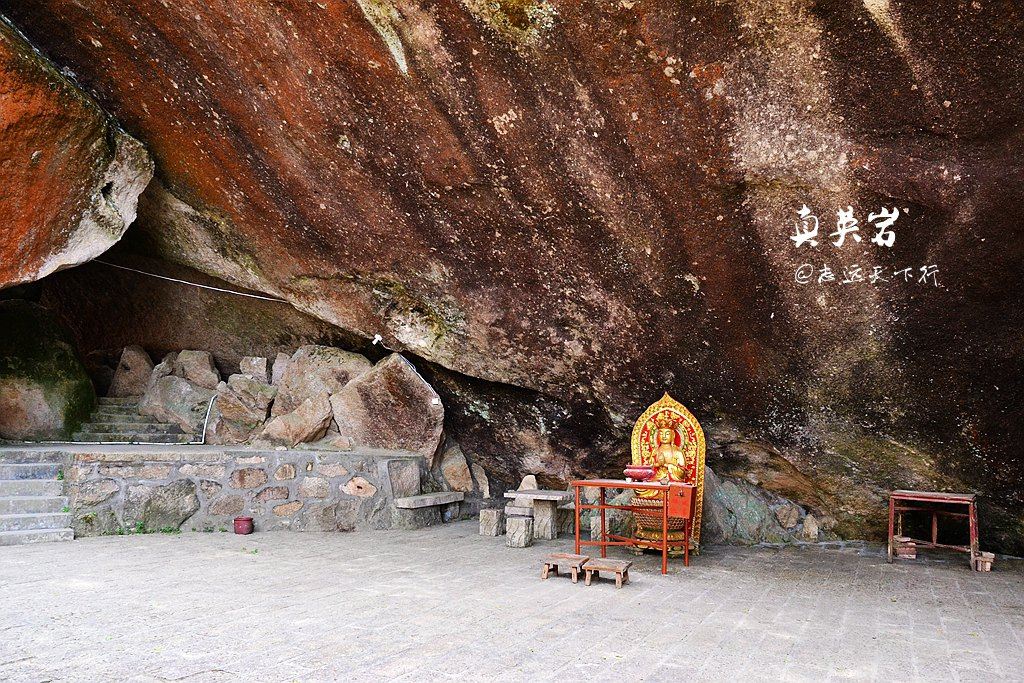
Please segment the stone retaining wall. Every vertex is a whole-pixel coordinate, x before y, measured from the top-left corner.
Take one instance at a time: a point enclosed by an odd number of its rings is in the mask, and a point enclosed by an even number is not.
[[[264,451],[233,449],[198,452],[193,448],[142,453],[76,452],[65,474],[76,537],[136,530],[156,531],[176,529],[202,531],[230,529],[235,515],[253,516],[257,530],[291,529],[296,530],[337,531],[418,527],[442,521],[439,510],[396,510],[393,498],[419,494],[422,459],[415,455],[391,452],[337,452],[298,450]]]

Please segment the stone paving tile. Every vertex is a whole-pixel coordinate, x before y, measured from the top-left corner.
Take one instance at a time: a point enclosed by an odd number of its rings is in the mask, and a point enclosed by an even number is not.
[[[568,678],[635,681],[722,680],[764,681],[881,680],[1024,680],[1024,563],[1001,560],[992,574],[971,574],[960,556],[932,555],[888,566],[878,548],[711,548],[695,559],[689,570],[672,563],[670,576],[660,576],[657,557],[636,558],[630,584],[618,591],[610,581],[586,587],[563,577],[539,580],[539,563],[547,552],[570,549],[571,540],[545,541],[526,549],[507,549],[500,538],[479,537],[473,521],[410,532],[327,534],[277,532],[244,537],[222,533],[89,538],[72,543],[0,548],[0,681],[287,681],[560,680]]]

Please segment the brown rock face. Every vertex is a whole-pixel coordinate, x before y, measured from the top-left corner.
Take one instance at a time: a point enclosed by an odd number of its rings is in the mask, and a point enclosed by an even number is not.
[[[217,444],[235,444],[247,442],[255,432],[262,427],[269,414],[269,406],[276,393],[276,388],[243,374],[230,375],[227,382],[220,383],[217,390],[217,398],[214,402],[207,431],[207,442]]]
[[[845,535],[875,534],[882,517],[884,492],[910,483],[981,491],[990,543],[1020,553],[1024,493],[1021,282],[1024,249],[1017,209],[1023,198],[1024,18],[1013,3],[848,2],[780,0],[606,2],[281,2],[117,0],[0,0],[2,10],[56,61],[73,69],[98,100],[151,149],[161,173],[140,202],[139,249],[287,300],[327,322],[420,358],[447,405],[450,430],[499,482],[516,482],[525,471],[562,481],[575,474],[621,472],[631,421],[666,389],[685,403],[709,426],[738,424],[744,440],[769,447],[763,463],[763,448],[731,448],[731,468],[760,470],[762,483],[805,490],[801,506],[825,505]],[[892,247],[877,245],[869,214],[899,208]],[[792,241],[804,204],[821,222],[816,247]],[[848,206],[859,221],[859,240],[831,236]],[[918,281],[929,264],[939,273]]]
[[[331,422],[331,407],[326,393],[304,400],[295,410],[271,419],[260,433],[259,438],[293,447],[300,443],[315,441],[325,435]]]
[[[0,122],[0,167],[4,176],[0,188],[0,211],[5,225],[0,235],[0,288],[40,279],[47,274],[97,257],[116,242],[135,218],[138,197],[152,176],[153,164],[139,142],[122,132],[97,105],[32,48],[4,19],[0,16],[0,88],[4,110]]]
[[[444,420],[444,409],[436,392],[416,371],[410,362],[398,354],[392,354],[368,371],[350,382],[339,392],[330,397],[330,404],[341,435],[350,439],[356,446],[407,451],[420,454],[429,461],[439,446]]]
[[[338,392],[350,381],[370,369],[371,363],[362,356],[336,348],[314,345],[306,345],[297,350],[288,362],[278,385],[278,396],[272,408],[272,415],[276,417],[295,410],[306,399],[314,398],[324,393],[331,394]]]
[[[114,397],[140,396],[145,393],[151,377],[154,365],[148,354],[140,346],[132,345],[125,348],[121,355],[110,386],[107,395]]]
[[[153,417],[162,422],[178,424],[185,432],[201,431],[210,400],[214,397],[215,392],[197,386],[178,376],[171,375],[162,377],[150,386],[139,402],[139,413]]]

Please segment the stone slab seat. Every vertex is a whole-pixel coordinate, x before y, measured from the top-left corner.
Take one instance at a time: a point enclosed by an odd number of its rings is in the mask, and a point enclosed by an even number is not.
[[[562,490],[539,490],[541,489],[531,490],[522,490],[512,491],[505,493],[505,497],[513,499],[523,498],[527,498],[535,500],[563,502],[573,499],[574,493]]]
[[[446,505],[463,501],[465,496],[463,492],[437,492],[404,497],[395,499],[395,506],[400,509],[416,509],[428,507]]]

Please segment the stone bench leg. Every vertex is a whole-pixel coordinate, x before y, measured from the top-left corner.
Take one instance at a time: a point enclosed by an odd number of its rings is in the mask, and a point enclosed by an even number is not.
[[[451,522],[459,519],[460,515],[460,502],[453,502],[444,505],[441,512],[442,520],[445,522]]]
[[[533,505],[534,515],[534,537],[537,539],[552,540],[557,538],[557,501],[535,500]]]
[[[480,512],[480,529],[479,531],[480,535],[497,537],[505,534],[505,518],[504,511],[500,509],[482,509]]]
[[[506,520],[506,546],[514,548],[522,548],[531,546],[533,542],[533,519],[526,517],[508,517]]]

